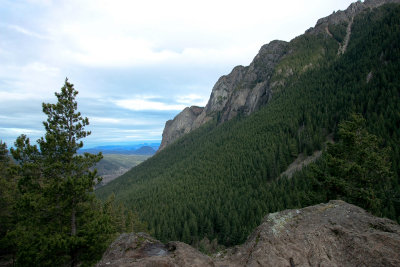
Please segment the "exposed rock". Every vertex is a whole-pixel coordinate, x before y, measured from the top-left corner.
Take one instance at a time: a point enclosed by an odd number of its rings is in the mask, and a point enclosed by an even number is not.
[[[238,66],[234,68],[230,74],[220,78],[214,86],[209,100],[200,117],[196,119],[194,126],[198,127],[207,121],[206,117],[211,117],[219,113],[220,119],[220,123],[231,119],[239,113],[248,114],[252,113],[271,98],[270,79],[274,71],[275,67],[282,57],[286,54],[287,42],[275,40],[262,47],[257,55],[248,67]]]
[[[365,10],[376,8],[384,4],[391,3],[400,3],[400,0],[365,0],[364,2],[358,1],[351,4],[346,10],[342,11],[338,11],[326,17],[319,19],[316,24],[314,28],[311,28],[305,32],[314,34],[323,33],[330,35],[329,31],[327,31],[328,25],[336,25],[345,22],[349,23],[356,15]]]
[[[189,132],[199,127],[214,117],[218,115],[220,123],[235,117],[238,113],[249,114],[256,110],[262,105],[268,102],[271,97],[270,80],[276,65],[286,52],[287,43],[283,41],[273,41],[262,47],[253,61],[248,67],[238,66],[234,68],[230,74],[221,77],[214,86],[209,100],[205,108],[194,107],[186,108],[171,121],[167,121],[163,132],[163,136],[160,150],[180,137]]]
[[[253,232],[244,244],[227,250],[211,258],[199,252],[193,248],[181,242],[171,242],[165,245],[145,234],[123,234],[111,245],[104,255],[102,261],[96,266],[232,266],[373,266],[400,266],[400,226],[391,220],[375,217],[358,207],[345,202],[337,200],[297,210],[287,210],[267,215],[260,226]]]
[[[375,217],[358,207],[341,201],[331,201],[326,204],[321,204],[298,210],[287,210],[282,212],[270,214],[264,218],[263,223],[255,230],[246,243],[229,253],[223,262],[230,266],[358,266],[400,266],[400,225],[390,220]]]
[[[213,262],[210,257],[206,256],[187,244],[180,242],[171,242],[165,245],[146,234],[142,233],[135,234],[131,233],[129,234],[123,234],[115,240],[105,253],[101,261],[96,266],[98,267],[113,266],[117,267],[138,266],[148,267],[153,266],[167,267],[178,266],[190,266],[199,267],[214,266]]]
[[[354,17],[352,17],[348,23],[346,31],[346,34],[344,39],[342,43],[340,44],[339,45],[338,53],[336,54],[340,55],[344,54],[346,50],[350,39],[351,33],[351,28],[353,23]]]
[[[202,111],[197,107],[195,112],[192,108],[187,108],[175,117],[175,119],[166,123],[160,148],[160,151],[166,146],[185,134],[199,127],[213,118],[218,118],[219,122],[223,122],[231,119],[239,114],[250,114],[268,102],[272,96],[272,89],[278,85],[284,85],[284,81],[276,81],[270,84],[270,79],[275,70],[275,67],[286,54],[290,54],[292,51],[287,51],[288,43],[281,41],[274,41],[262,47],[253,61],[248,67],[238,66],[234,68],[230,74],[220,78],[214,86],[209,100],[206,106]],[[319,19],[314,27],[306,31],[306,34],[317,34],[321,33],[325,34],[330,38],[334,38],[327,27],[330,25],[335,25],[346,22],[348,26],[346,35],[338,50],[339,55],[344,53],[350,40],[352,22],[354,17],[362,11],[378,7],[387,3],[400,3],[400,0],[365,0],[364,2],[358,1],[350,5],[346,10],[335,12],[329,16]],[[289,69],[285,75],[289,76],[294,73]],[[312,65],[305,65],[304,71],[312,67]]]
[[[166,146],[174,141],[183,135],[191,131],[193,123],[195,120],[204,109],[201,107],[194,106],[186,108],[181,112],[172,120],[168,120],[165,125],[162,136],[162,141],[160,146],[159,151],[166,147]]]

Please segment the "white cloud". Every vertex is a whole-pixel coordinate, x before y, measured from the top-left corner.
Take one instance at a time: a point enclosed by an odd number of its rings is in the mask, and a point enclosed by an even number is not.
[[[27,0],[27,2],[35,4],[45,5],[49,5],[53,3],[53,1],[51,0]]]
[[[124,136],[127,138],[129,138],[141,140],[154,140],[154,138],[159,136],[162,134],[163,130],[164,129],[150,129],[152,130],[140,131],[136,131],[136,134],[132,134]]]
[[[80,30],[79,24],[66,30],[70,35],[67,39],[74,40],[74,44],[64,49],[60,49],[63,44],[56,44],[55,48],[60,51],[52,51],[58,53],[63,59],[71,64],[80,64],[85,66],[98,67],[118,67],[141,66],[146,66],[158,64],[171,65],[182,65],[193,64],[200,65],[215,64],[241,62],[245,62],[250,60],[261,44],[246,44],[234,45],[230,44],[220,47],[192,47],[176,48],[167,46],[165,47],[153,40],[145,39],[144,37],[124,36],[117,33],[109,33],[107,39],[102,35],[98,35]]]
[[[41,98],[41,96],[40,95],[27,93],[26,92],[20,93],[12,92],[0,91],[0,102],[5,103],[13,102],[16,101],[27,100],[27,98],[31,100],[34,99],[36,100]]]
[[[137,39],[127,36],[110,36],[109,38],[105,38],[102,36],[87,36],[85,33],[85,37],[81,36],[74,36],[73,40],[76,40],[77,50],[66,50],[65,57],[72,62],[75,62],[83,65],[99,67],[109,67],[147,65],[159,63],[171,58],[176,57],[176,53],[167,50],[155,51],[153,44],[149,41],[141,39]]]
[[[107,125],[114,124],[120,126],[130,126],[132,127],[138,125],[144,126],[145,125],[152,125],[152,123],[147,120],[145,120],[141,118],[136,119],[128,118],[119,118],[105,117],[101,117],[91,116],[89,119],[91,125]]]
[[[320,16],[318,10],[339,4],[335,1],[310,0],[306,1],[280,1],[250,0],[245,2],[233,0],[206,0],[199,2],[178,0],[164,1],[92,0],[86,1],[70,0],[61,2],[53,7],[47,19],[53,23],[46,26],[46,31],[50,33],[54,42],[50,43],[49,51],[63,57],[67,62],[99,67],[116,67],[152,65],[169,62],[175,64],[204,64],[227,63],[248,64],[261,45],[275,38],[291,39],[313,25]],[[348,3],[352,0],[342,0],[343,3]]]
[[[22,134],[31,135],[29,134],[35,135],[39,135],[43,133],[43,131],[38,130],[34,129],[20,128],[0,128],[0,133],[7,135],[18,135]]]
[[[8,24],[7,27],[20,33],[28,36],[37,38],[42,39],[48,39],[50,38],[43,35],[37,33],[29,30],[20,26],[16,25]]]
[[[65,77],[61,73],[61,71],[58,67],[52,66],[43,62],[35,61],[31,62],[27,62],[24,64],[19,65],[14,63],[12,64],[0,64],[0,78],[2,83],[0,86],[0,93],[4,98],[0,100],[1,101],[6,99],[13,100],[30,99],[28,100],[37,99],[43,99],[51,97],[54,91],[62,85],[62,82]]]
[[[153,101],[142,99],[125,99],[123,100],[117,100],[116,99],[115,104],[120,107],[131,110],[136,111],[148,110],[161,111],[181,110],[185,108],[186,107],[185,105],[173,104],[168,104],[161,102],[157,101]]]
[[[112,118],[100,117],[91,117],[90,119],[90,123],[93,124],[119,124],[121,123],[121,119]]]
[[[60,70],[56,67],[50,66],[42,62],[32,62],[22,67],[22,71],[27,72],[45,73],[50,76],[54,76],[59,74]]]
[[[195,105],[200,106],[204,106],[206,105],[208,100],[208,96],[203,96],[196,94],[190,94],[188,95],[183,95],[176,97],[176,101],[187,106]]]

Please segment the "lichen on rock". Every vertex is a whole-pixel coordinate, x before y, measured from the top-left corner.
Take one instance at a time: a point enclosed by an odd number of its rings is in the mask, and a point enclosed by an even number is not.
[[[113,266],[226,266],[234,267],[249,266],[400,266],[400,226],[395,222],[387,219],[375,217],[358,207],[339,200],[335,200],[326,203],[299,209],[289,210],[268,214],[259,227],[257,227],[244,244],[226,250],[211,257],[203,254],[194,248],[181,242],[171,242],[164,244],[143,233],[135,234],[123,234],[111,245],[97,265],[98,267]]]

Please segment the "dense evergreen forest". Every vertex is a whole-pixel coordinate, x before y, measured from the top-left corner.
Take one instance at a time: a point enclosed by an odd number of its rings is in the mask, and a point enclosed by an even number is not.
[[[111,183],[97,190],[95,195],[104,200],[114,193],[116,200],[138,213],[141,218],[149,224],[149,228],[160,240],[180,240],[197,245],[205,236],[210,240],[217,239],[220,244],[231,245],[241,243],[266,213],[323,202],[333,198],[340,198],[362,206],[376,214],[400,221],[399,179],[400,171],[400,7],[396,5],[386,5],[380,8],[360,14],[354,20],[350,42],[345,53],[338,56],[338,41],[343,41],[346,25],[329,26],[334,38],[324,34],[316,35],[306,34],[292,40],[288,47],[293,51],[280,62],[272,79],[276,83],[272,100],[259,111],[249,116],[240,116],[220,125],[217,119],[186,135],[154,156]],[[334,134],[335,144],[329,145],[320,160],[289,179],[280,175],[300,153],[311,154],[326,147],[326,136]],[[374,172],[369,166],[370,162],[379,162]],[[288,68],[294,73],[290,76],[283,75]]]

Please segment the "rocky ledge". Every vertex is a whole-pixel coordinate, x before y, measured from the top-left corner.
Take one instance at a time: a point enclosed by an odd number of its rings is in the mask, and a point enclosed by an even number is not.
[[[242,245],[230,248],[210,257],[205,255],[188,245],[180,242],[170,242],[166,245],[143,233],[135,234],[123,234],[110,246],[97,266],[232,266],[372,266],[400,266],[400,226],[391,220],[375,217],[358,207],[342,201],[335,200],[328,203],[295,210],[287,210],[267,215],[259,227],[251,234],[246,242]]]

